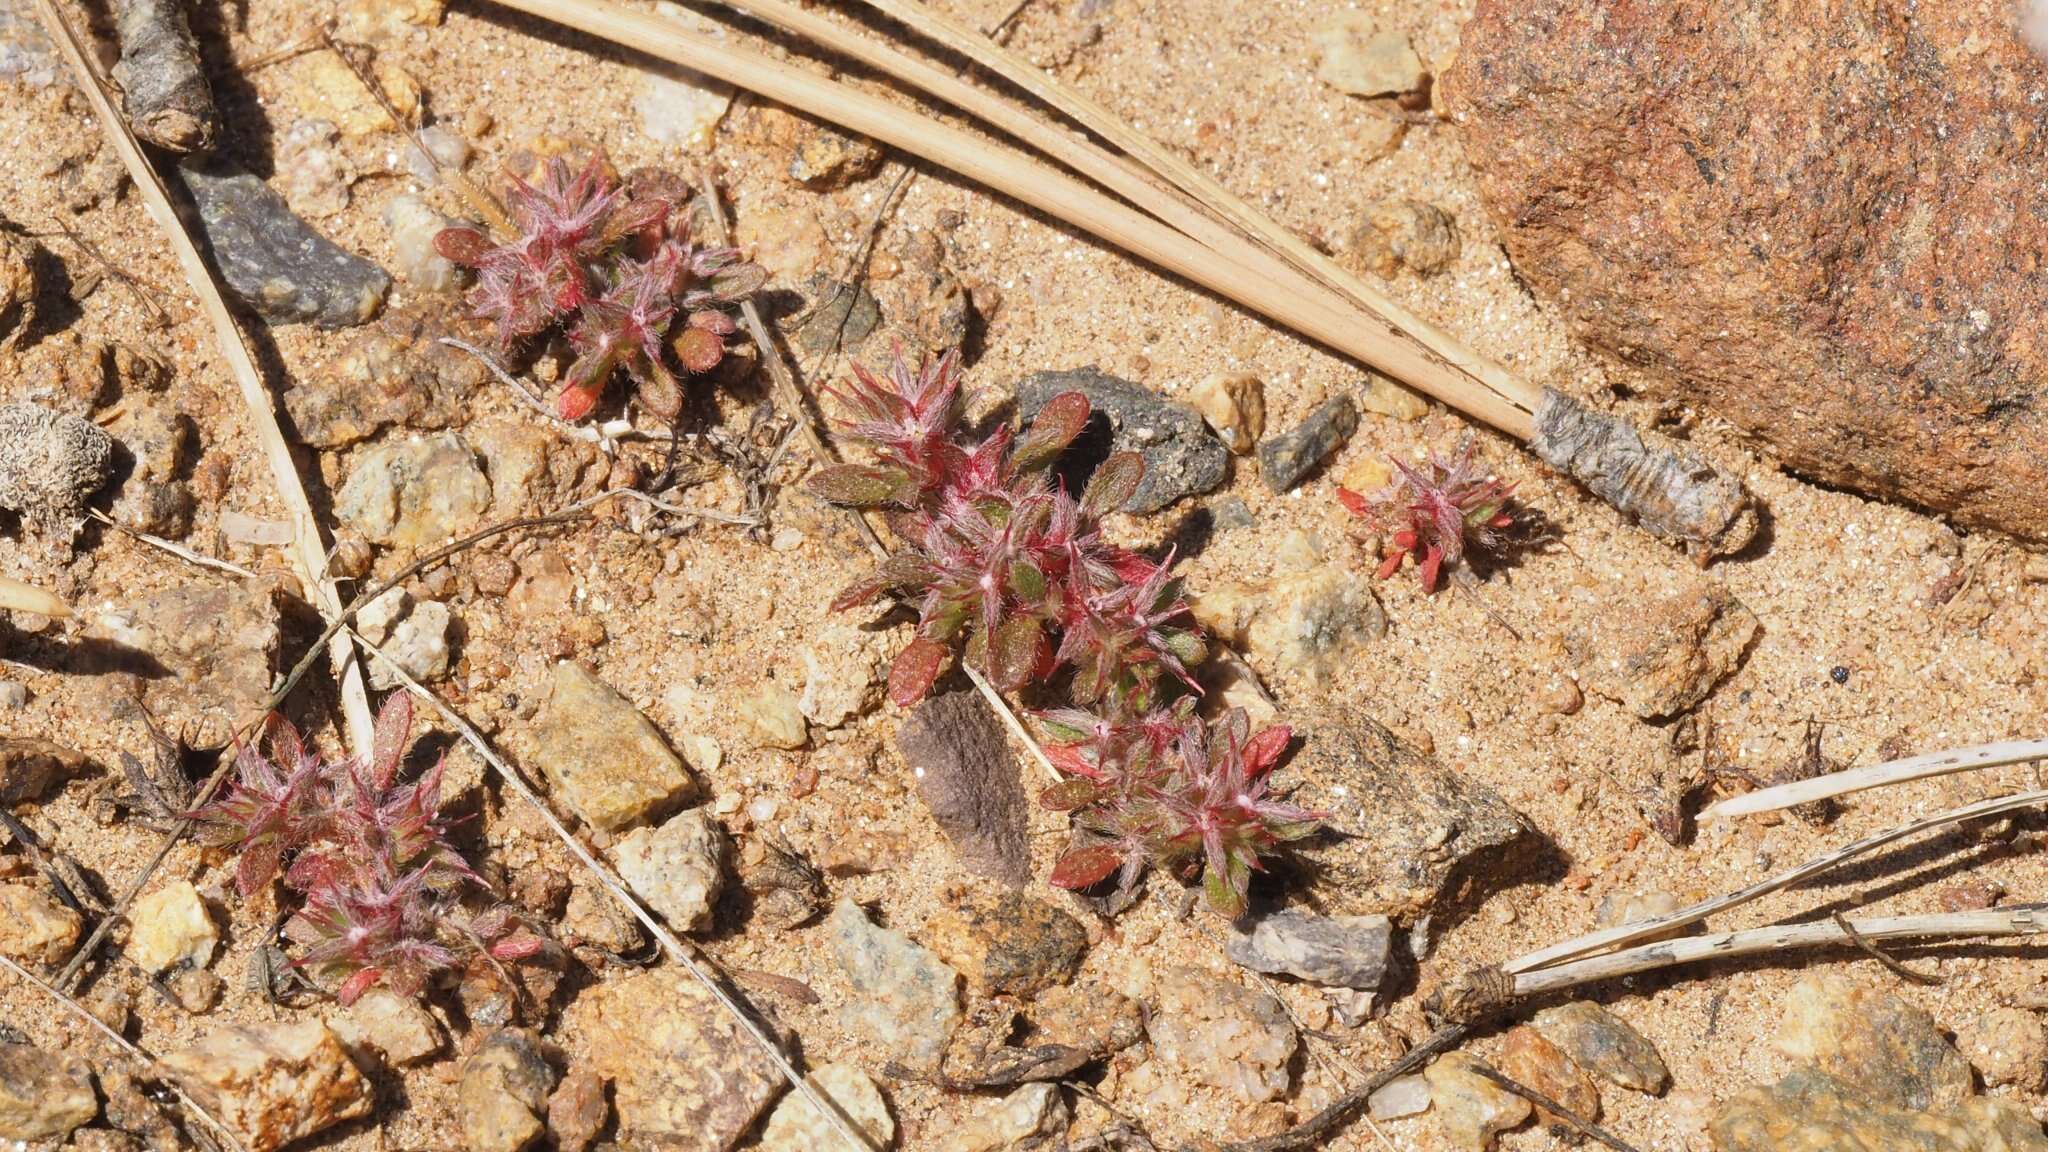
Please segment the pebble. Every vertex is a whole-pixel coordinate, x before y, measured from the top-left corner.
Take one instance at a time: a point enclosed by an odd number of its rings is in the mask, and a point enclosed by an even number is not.
[[[1193,598],[1192,609],[1199,623],[1255,659],[1269,662],[1280,670],[1301,672],[1319,680],[1351,666],[1366,646],[1386,633],[1386,618],[1368,577],[1340,563],[1318,561],[1307,570],[1273,579],[1215,586]]]
[[[1358,403],[1363,410],[1405,422],[1418,421],[1429,413],[1429,403],[1425,398],[1387,377],[1374,373],[1368,376],[1361,391]]]
[[[0,710],[18,710],[26,707],[30,700],[30,693],[27,686],[18,681],[0,680]],[[4,792],[4,785],[0,785],[0,792]],[[0,772],[0,777],[4,777],[4,772]]]
[[[1085,980],[1074,983],[1054,985],[1038,993],[1030,1003],[1031,1042],[1058,1045],[1104,1056],[1127,1049],[1145,1037],[1143,1012],[1136,1002],[1096,981]]]
[[[104,426],[126,451],[133,462],[110,513],[118,521],[137,531],[177,538],[189,533],[195,504],[190,488],[182,478],[190,473],[198,437],[192,420],[164,396],[132,391],[124,395],[118,416]]]
[[[876,1045],[887,1058],[899,1060],[918,1068],[934,1068],[959,1020],[958,973],[930,951],[900,932],[876,927],[856,904],[843,898],[835,906],[827,922],[834,954],[848,979],[852,995],[840,1010],[842,1027]]]
[[[1381,30],[1363,13],[1346,12],[1323,26],[1315,37],[1322,54],[1317,76],[1337,90],[1356,96],[1373,97],[1409,93],[1419,89],[1427,76],[1423,63],[1404,34]]]
[[[413,36],[417,30],[439,26],[445,17],[446,0],[343,0],[338,6],[336,37],[344,42],[373,44]]]
[[[1752,1087],[1728,1099],[1707,1125],[1715,1152],[1835,1152],[1839,1150],[1908,1150],[1920,1152],[2048,1152],[2040,1123],[2022,1105],[2007,1099],[1964,1100],[1956,1110],[1932,1113],[1902,1108],[1864,1095],[1853,1087],[1813,1068],[1800,1068],[1773,1085]]]
[[[460,287],[463,278],[457,267],[434,247],[435,237],[454,222],[429,206],[423,198],[411,193],[403,193],[392,198],[383,211],[382,221],[389,234],[393,253],[392,268],[403,281],[420,290],[430,292],[452,292]]]
[[[17,1043],[0,1043],[0,1140],[62,1142],[75,1129],[92,1121],[99,1114],[99,1101],[94,1090],[92,1073],[84,1060]]]
[[[865,1073],[850,1064],[828,1064],[807,1075],[807,1080],[813,1088],[841,1109],[844,1119],[849,1120],[879,1148],[888,1148],[893,1141],[896,1129],[881,1091]],[[846,1141],[838,1128],[804,1095],[792,1092],[777,1105],[763,1131],[760,1143],[761,1152],[807,1152],[836,1147]]]
[[[1257,446],[1261,477],[1269,490],[1277,494],[1290,490],[1324,460],[1342,446],[1357,429],[1359,418],[1358,406],[1347,394],[1329,399],[1318,405],[1298,427],[1282,435],[1265,440]]]
[[[1014,1089],[1000,1101],[980,1112],[948,1136],[948,1147],[961,1152],[1027,1152],[1052,1148],[1056,1140],[1065,1132],[1070,1120],[1069,1109],[1056,1084],[1032,1083]]]
[[[219,931],[203,898],[189,881],[177,880],[156,888],[135,900],[129,915],[130,932],[125,951],[128,958],[144,971],[153,975],[179,965],[200,969],[210,962],[219,940]]]
[[[491,504],[491,486],[469,445],[451,431],[435,435],[382,442],[360,452],[336,499],[336,513],[372,543],[416,550],[434,546],[476,526]]]
[[[1316,984],[1376,991],[1385,977],[1391,956],[1392,926],[1388,916],[1324,916],[1298,909],[1284,909],[1232,926],[1224,948],[1231,961],[1261,973],[1291,975]]]
[[[366,992],[347,1008],[342,1018],[361,1040],[381,1052],[385,1060],[396,1067],[405,1067],[425,1061],[441,1051],[446,1041],[442,1028],[433,1015],[415,999],[397,994],[386,988],[378,987]]]
[[[556,1077],[530,1033],[516,1029],[502,1029],[489,1035],[464,1065],[455,1100],[465,1147],[470,1152],[520,1152],[538,1140],[545,1128],[542,1119]]]
[[[1704,583],[1649,602],[1629,603],[1626,611],[1617,611],[1613,598],[1599,598],[1577,620],[1564,637],[1565,652],[1575,661],[1580,683],[1598,693],[1623,704],[1645,720],[1673,716],[1698,704],[1739,665],[1759,626],[1756,615],[1719,584]]]
[[[590,884],[573,884],[564,907],[561,927],[574,942],[595,947],[614,954],[630,954],[642,944],[642,930],[636,919],[620,908],[609,892]]]
[[[20,804],[41,801],[51,790],[83,772],[89,763],[82,753],[39,738],[0,736],[0,805],[11,808]]]
[[[1087,933],[1078,920],[1055,906],[1009,890],[993,895],[955,891],[944,894],[944,903],[926,924],[926,937],[933,951],[964,976],[974,993],[1026,997],[1072,978],[1087,948]]]
[[[311,322],[325,329],[363,324],[377,313],[391,284],[388,275],[374,264],[336,246],[291,212],[283,197],[258,178],[247,173],[214,172],[187,161],[178,170],[197,207],[201,229],[228,288],[264,317],[274,322]],[[335,67],[343,67],[332,53],[320,52],[301,59],[332,60]]]
[[[211,1110],[250,1152],[270,1152],[341,1122],[369,1115],[373,1106],[373,1091],[331,1031],[319,1021],[305,1021],[219,1026],[191,1045],[165,1053],[159,1061],[161,1068],[185,1091]]]
[[[1264,431],[1266,413],[1263,380],[1255,373],[1238,371],[1213,374],[1197,387],[1191,398],[1195,409],[1233,454],[1244,455],[1253,451]]]
[[[1851,977],[1815,974],[1802,979],[1779,1004],[1780,1025],[1773,1044],[1781,1053],[1858,1089],[1875,1100],[1895,1108],[1947,1111],[1972,1093],[1973,1079],[1969,1063],[1951,1046],[1929,1013],[1893,994]]]
[[[1653,1045],[1630,1025],[1598,1005],[1583,1000],[1543,1010],[1535,1016],[1530,1025],[1584,1069],[1621,1086],[1644,1093],[1660,1094],[1669,1082],[1669,1073]]]
[[[849,285],[819,273],[805,282],[804,292],[812,307],[796,332],[796,341],[806,352],[824,354],[835,348],[858,349],[882,323],[883,315],[878,302],[864,283]]]
[[[1419,1073],[1395,1077],[1368,1096],[1368,1113],[1373,1119],[1383,1121],[1406,1118],[1426,1112],[1431,1104],[1431,1085],[1424,1075]]]
[[[480,340],[482,334],[461,314],[459,301],[432,299],[410,303],[354,334],[339,355],[291,381],[282,400],[300,438],[318,448],[338,448],[357,443],[394,424],[413,429],[440,429],[469,418],[474,398],[487,379],[487,369],[469,353],[439,343],[444,336]],[[498,499],[528,480],[505,455],[504,423],[487,419],[474,428],[472,440],[487,464]],[[536,452],[534,461],[520,460],[516,464],[545,467],[545,452]],[[528,434],[537,438],[546,434],[532,428]]]
[[[178,1129],[159,1106],[144,1091],[137,1078],[117,1065],[109,1064],[101,1069],[99,1078],[101,1091],[105,1099],[106,1121],[115,1128],[145,1140],[153,1152],[180,1152],[188,1146]]]
[[[1112,451],[1137,451],[1144,460],[1144,477],[1123,510],[1136,514],[1152,513],[1183,497],[1207,492],[1223,484],[1229,471],[1229,449],[1209,431],[1200,414],[1188,406],[1167,400],[1143,386],[1088,368],[1037,373],[1017,383],[1015,393],[1020,417],[1027,425],[1053,397],[1069,391],[1080,391],[1110,424]]]
[[[815,638],[799,653],[806,673],[799,705],[802,715],[821,727],[835,729],[871,709],[879,702],[879,662],[867,634],[854,626],[833,622],[817,627]]]
[[[338,146],[339,130],[331,120],[305,119],[290,125],[276,147],[275,174],[282,194],[293,211],[319,220],[339,214],[348,207],[351,187],[359,174]]]
[[[753,734],[758,747],[788,750],[800,749],[809,742],[808,728],[798,695],[773,679],[764,679],[750,696],[741,703],[740,712]]]
[[[872,176],[880,167],[884,155],[872,141],[803,119],[785,170],[790,180],[814,191],[827,191],[841,188]]]
[[[605,832],[618,832],[671,810],[697,795],[697,785],[680,759],[668,747],[657,730],[630,702],[578,663],[563,660],[554,667],[546,712],[538,727],[535,755],[557,796],[590,825]]]
[[[1015,886],[1028,882],[1032,871],[1027,823],[1029,804],[1024,792],[1020,768],[997,718],[973,690],[962,690],[930,696],[914,708],[897,733],[897,746],[917,782],[918,794],[965,867],[971,871]]]
[[[225,987],[225,981],[213,971],[200,968],[184,968],[162,981],[175,1000],[187,1013],[195,1016],[207,1014],[217,1005]]]
[[[358,139],[396,130],[397,124],[337,53],[327,51],[304,54],[287,65],[285,102],[304,116],[332,121],[344,137]],[[423,93],[417,80],[403,68],[380,58],[368,68],[394,109],[409,123],[418,122]]]
[[[605,1093],[605,1080],[588,1067],[577,1065],[570,1070],[548,1101],[547,1128],[553,1137],[556,1152],[584,1152],[594,1144],[602,1133],[610,1116],[610,1108]]]
[[[412,678],[426,683],[446,676],[450,666],[450,632],[454,621],[451,609],[445,603],[431,600],[417,601],[403,588],[391,588],[363,608],[357,616],[357,629]],[[401,681],[382,660],[369,661],[369,678],[373,688],[387,691],[397,687]]]
[[[1600,1115],[1601,1101],[1597,1087],[1592,1078],[1560,1049],[1534,1029],[1524,1026],[1510,1030],[1504,1039],[1500,1055],[1500,1070],[1509,1077],[1558,1103],[1582,1120],[1593,1121]],[[1576,1142],[1578,1131],[1560,1118],[1539,1107],[1536,1118],[1562,1140]]]
[[[645,971],[586,988],[566,1012],[575,1035],[582,1035],[590,1068],[612,1081],[621,1144],[629,1147],[652,1145],[681,1152],[724,1152],[753,1126],[759,1113],[785,1089],[777,1067],[699,983],[674,966]]]
[[[717,127],[731,106],[734,94],[732,87],[683,67],[665,66],[662,71],[646,73],[632,105],[640,118],[643,132],[656,143],[691,153],[704,153],[712,147]]]
[[[1368,270],[1383,278],[1391,278],[1404,268],[1428,278],[1451,266],[1461,253],[1461,238],[1454,218],[1442,208],[1426,202],[1408,199],[1391,199],[1375,205],[1352,238],[1352,246]],[[1375,379],[1375,389],[1383,382],[1387,388],[1406,398],[1406,402],[1421,411],[1401,419],[1418,419],[1427,412],[1427,403],[1381,377]]]
[[[1168,970],[1157,985],[1157,1003],[1146,1023],[1157,1056],[1205,1085],[1230,1092],[1241,1102],[1255,1103],[1282,1098],[1288,1090],[1297,1037],[1281,1003],[1272,996],[1245,988],[1217,972],[1181,967]]]
[[[824,890],[821,874],[799,853],[767,834],[758,834],[748,839],[740,854],[739,872],[742,886],[752,899],[752,917],[772,928],[786,930],[799,926],[814,917],[823,908]]]
[[[29,529],[69,541],[82,523],[87,501],[113,477],[115,466],[115,440],[88,420],[59,414],[32,402],[0,403],[0,508],[18,514]]]
[[[1357,458],[1346,468],[1339,481],[1343,488],[1362,494],[1373,494],[1385,489],[1393,482],[1394,474],[1392,468],[1384,458],[1377,455],[1370,455]]]
[[[2000,1007],[1989,1010],[1959,1029],[1956,1044],[1989,1085],[2015,1087],[2026,1092],[2037,1092],[2042,1086],[2044,1070],[2048,1070],[2048,1038],[2039,1017],[2020,1008]]]
[[[1467,1152],[1486,1152],[1499,1134],[1518,1125],[1529,1117],[1533,1108],[1527,1100],[1503,1088],[1473,1070],[1482,1063],[1464,1052],[1451,1052],[1437,1059],[1423,1073],[1431,1089],[1431,1100],[1439,1123],[1452,1146]]]
[[[700,808],[679,814],[656,827],[641,827],[614,842],[610,853],[622,879],[677,931],[692,932],[706,929],[711,923],[713,907],[724,889],[729,844],[724,830],[707,810]]]
[[[408,143],[405,151],[407,170],[423,185],[430,186],[441,182],[441,172],[460,173],[467,166],[473,154],[471,146],[462,135],[436,123],[418,132],[418,146]]]

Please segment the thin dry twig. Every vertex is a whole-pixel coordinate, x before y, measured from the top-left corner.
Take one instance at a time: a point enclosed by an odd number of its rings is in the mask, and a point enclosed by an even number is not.
[[[976,668],[963,661],[960,667],[984,698],[996,712],[1010,734],[1024,745],[1053,782],[1058,783],[1064,780],[1040,745],[1023,725],[1002,695]]]
[[[357,636],[364,649],[383,665],[398,682],[435,712],[490,766],[504,784],[546,822],[562,844],[661,945],[670,957],[700,983],[770,1058],[790,1084],[829,1121],[850,1147],[863,1152],[879,1152],[840,1110],[799,1073],[773,1038],[708,970],[715,964],[709,957],[693,951],[656,919],[563,823],[518,770],[500,756],[463,716],[426,688],[376,646]]]
[[[1483,1063],[1475,1062],[1469,1066],[1470,1070],[1506,1090],[1523,1098],[1581,1133],[1618,1152],[1640,1152],[1612,1133],[1546,1095],[1514,1079]]]
[[[139,280],[115,263],[87,238],[53,216],[50,220],[53,232],[36,234],[39,239],[51,235],[61,235],[92,259],[126,289],[150,313],[154,326],[159,328],[168,327],[172,322],[169,314]]]
[[[1456,1047],[1471,1032],[1467,1024],[1451,1023],[1439,1028],[1423,1041],[1367,1079],[1352,1087],[1304,1122],[1289,1130],[1272,1136],[1228,1144],[1184,1145],[1180,1152],[1297,1152],[1324,1147],[1328,1138],[1341,1128],[1356,1111],[1365,1106],[1371,1095],[1392,1080],[1418,1070],[1437,1056]]]
[[[650,439],[655,437],[629,426],[618,428],[610,425],[584,426],[565,421],[521,380],[506,369],[487,351],[461,339],[443,336],[437,342],[465,352],[475,358],[501,383],[514,392],[521,400],[566,437],[595,445],[608,457],[616,455],[616,442],[625,438]]]
[[[2048,739],[1995,742],[1929,753],[1792,782],[1736,796],[1710,806],[1698,815],[1701,821],[1729,818],[1782,809],[1871,789],[1951,774],[2048,759]]]
[[[29,971],[1,952],[0,965],[54,1001],[66,1011],[76,1016],[138,1065],[145,1074],[155,1076],[157,1060],[99,1019],[73,998]],[[213,1114],[174,1083],[167,1086],[184,1106],[232,1150],[243,1152],[243,1146],[233,1133]]]
[[[254,578],[257,574],[249,569],[233,563],[202,554],[187,546],[124,525],[96,509],[88,509],[87,514],[100,523],[149,546],[159,549],[193,565],[246,578]]]
[[[1909,968],[1876,946],[1839,912],[1831,913],[1831,920],[1844,934],[1850,942],[1900,978],[1910,983],[1923,986],[1938,986],[1946,981],[1938,974],[1923,973]]]

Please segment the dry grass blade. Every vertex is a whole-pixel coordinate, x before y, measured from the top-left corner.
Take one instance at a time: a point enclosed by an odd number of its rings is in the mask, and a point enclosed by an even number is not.
[[[137,1063],[146,1074],[154,1074],[156,1066],[155,1058],[129,1041],[119,1033],[100,1020],[74,999],[22,967],[4,954],[0,952],[0,965],[54,1001],[66,1011],[76,1016],[97,1033]],[[243,1146],[230,1130],[206,1108],[173,1084],[169,1087],[181,1104],[204,1123],[227,1148],[243,1152]]]
[[[497,0],[501,5],[679,64],[917,156],[1065,222],[1154,265],[1234,301],[1325,346],[1344,353],[1450,403],[1471,416],[1516,435],[1528,434],[1529,414],[1412,341],[1383,339],[1384,325],[1329,293],[1306,294],[1271,276],[1274,263],[1243,243],[1220,252],[1022,153],[868,93],[761,54],[741,49],[662,18],[603,0]]]
[[[1949,774],[2048,759],[2048,739],[1998,742],[1937,752],[1856,768],[1755,791],[1719,802],[1700,812],[1701,821],[1773,811],[1880,787]]]
[[[1060,783],[1064,779],[1042,748],[1020,721],[1001,694],[981,673],[969,664],[962,662],[961,667],[982,696],[995,711],[1009,733],[1026,747],[1054,784]]]
[[[57,596],[33,585],[7,577],[0,577],[0,610],[24,612],[56,619],[69,618],[72,614],[69,605]]]
[[[222,572],[244,578],[253,578],[258,574],[244,567],[205,555],[182,544],[131,528],[94,509],[88,509],[88,515],[95,520],[142,543],[165,552],[195,566]]]
[[[879,1152],[838,1107],[825,1098],[793,1065],[774,1040],[707,970],[707,962],[699,959],[625,888],[622,882],[580,842],[556,816],[520,772],[502,758],[467,720],[427,689],[378,648],[357,636],[358,643],[412,694],[436,712],[487,763],[505,785],[542,818],[565,847],[660,944],[665,952],[710,992],[721,1006],[770,1058],[790,1085],[827,1118],[849,1147],[861,1152]]]
[[[861,0],[869,6],[1000,76],[1107,140],[1177,188],[1285,257],[1289,262],[1352,299],[1483,388],[1510,402],[1523,413],[1522,427],[1502,429],[1526,439],[1531,431],[1526,417],[1534,411],[1541,391],[1416,315],[1328,258],[1185,159],[1123,122],[1114,112],[1032,65],[1020,55],[966,25],[915,0]],[[1138,202],[1150,211],[1160,197]],[[1433,394],[1426,381],[1409,381]]]
[[[280,498],[286,508],[293,531],[292,552],[305,593],[327,619],[334,620],[343,606],[335,582],[323,578],[327,548],[276,417],[272,400],[239,327],[208,266],[176,213],[165,187],[112,102],[107,83],[53,0],[35,0],[36,9],[49,35],[75,75],[103,131],[171,247],[213,327],[217,342],[235,377]],[[346,637],[335,635],[331,649],[351,746],[357,753],[367,755],[372,743],[373,723],[361,671]]]

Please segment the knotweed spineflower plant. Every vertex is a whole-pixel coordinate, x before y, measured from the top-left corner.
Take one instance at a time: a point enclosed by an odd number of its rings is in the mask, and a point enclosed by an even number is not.
[[[837,610],[896,594],[918,609],[917,634],[893,662],[889,678],[889,698],[906,707],[923,698],[958,649],[1002,691],[1072,670],[1071,694],[1078,703],[1145,708],[1166,677],[1185,682],[1206,651],[1167,559],[1159,563],[1104,541],[1098,521],[1129,498],[1142,477],[1142,461],[1133,453],[1116,454],[1100,465],[1079,500],[1052,481],[1049,467],[1088,424],[1091,404],[1080,392],[1055,396],[1020,437],[1005,425],[975,444],[960,437],[963,406],[957,356],[950,354],[912,370],[899,357],[883,376],[856,367],[854,385],[833,394],[853,415],[848,430],[875,450],[876,463],[829,467],[811,478],[812,491],[837,504],[885,509],[904,547],[836,599]]]
[[[1341,503],[1376,529],[1389,535],[1377,577],[1384,580],[1398,571],[1406,557],[1414,556],[1423,590],[1434,594],[1446,569],[1457,567],[1471,548],[1490,549],[1498,545],[1501,531],[1515,522],[1509,508],[1514,486],[1480,473],[1468,443],[1450,463],[1433,453],[1420,469],[1397,460],[1391,461],[1399,476],[1386,488],[1368,495],[1341,488],[1337,492]]]
[[[1050,739],[1047,754],[1067,779],[1042,795],[1045,807],[1071,812],[1082,833],[1055,867],[1050,882],[1063,887],[1085,890],[1118,875],[1120,887],[1128,892],[1149,865],[1187,880],[1199,874],[1207,902],[1216,913],[1235,919],[1246,910],[1251,875],[1279,847],[1313,834],[1323,816],[1269,796],[1268,777],[1293,738],[1289,728],[1277,725],[1252,734],[1246,713],[1235,708],[1208,726],[1193,714],[1193,700],[1185,697],[1176,708],[1124,721],[1076,709],[1051,712],[1039,717]]]
[[[378,716],[370,760],[323,761],[282,718],[271,718],[263,744],[242,747],[224,796],[189,814],[209,830],[213,844],[239,852],[235,882],[246,899],[279,876],[304,902],[285,926],[286,935],[301,948],[296,963],[338,981],[337,998],[346,1005],[380,982],[403,995],[418,995],[432,977],[481,952],[500,962],[522,959],[541,951],[547,942],[527,929],[514,909],[500,903],[471,915],[463,900],[489,891],[448,842],[448,824],[439,811],[443,765],[438,762],[407,784],[398,778],[413,719],[410,698],[399,694],[387,702]]]
[[[766,278],[761,267],[741,261],[738,249],[702,247],[692,241],[688,211],[690,189],[672,174],[643,168],[616,182],[597,159],[575,176],[561,159],[549,159],[536,184],[511,176],[505,201],[517,234],[501,244],[474,226],[454,226],[438,232],[434,244],[443,257],[477,272],[468,300],[476,316],[491,322],[503,351],[556,331],[565,334],[576,356],[563,376],[556,409],[565,420],[579,420],[591,411],[616,372],[632,380],[642,404],[666,420],[680,412],[683,388],[676,372],[704,373],[719,365],[737,325],[722,308],[757,291]]]

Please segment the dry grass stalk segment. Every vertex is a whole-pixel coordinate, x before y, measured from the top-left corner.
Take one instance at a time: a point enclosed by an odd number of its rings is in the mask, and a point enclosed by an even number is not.
[[[1773,811],[1894,784],[1981,769],[2048,759],[2048,739],[1997,742],[1924,754],[1774,786],[1724,800],[1700,812],[1699,820],[1713,820]]]
[[[112,72],[120,85],[128,123],[136,134],[156,146],[179,153],[210,149],[220,132],[220,120],[206,78],[198,47],[187,22],[183,0],[119,0],[114,6],[122,53]]]
[[[62,599],[38,587],[8,577],[0,577],[0,610],[24,612],[57,619],[68,618],[71,614],[70,608]]]

